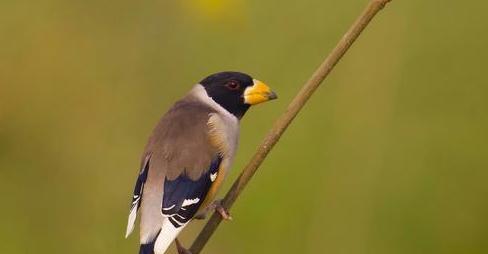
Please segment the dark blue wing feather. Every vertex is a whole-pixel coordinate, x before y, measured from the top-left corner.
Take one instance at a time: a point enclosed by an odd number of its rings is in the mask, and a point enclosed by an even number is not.
[[[187,175],[183,174],[173,180],[165,179],[163,200],[162,205],[162,213],[169,218],[169,220],[175,227],[179,227],[185,224],[193,217],[200,207],[201,204],[204,200],[215,178],[222,160],[222,158],[219,154],[212,162],[208,169],[199,179],[195,180],[190,179]]]
[[[148,158],[146,162],[143,166],[136,181],[135,188],[134,186],[133,196],[131,204],[131,211],[136,205],[138,210],[139,208],[141,203],[140,201],[142,197],[143,193],[144,185],[146,181],[149,168],[149,160]]]

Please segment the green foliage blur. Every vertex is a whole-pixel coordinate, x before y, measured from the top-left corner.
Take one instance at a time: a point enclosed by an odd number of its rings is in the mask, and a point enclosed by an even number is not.
[[[241,145],[233,170],[220,194],[228,188],[274,121],[361,11],[368,0],[344,1],[337,0],[269,1],[251,0],[121,1],[2,0],[0,8],[0,253],[74,253],[138,253],[138,230],[127,241],[124,237],[129,204],[142,150],[150,131],[167,108],[206,75],[223,70],[237,70],[249,73],[270,85],[279,94],[279,100],[254,107],[242,121]],[[486,73],[488,35],[487,2],[394,0],[370,25],[286,132],[232,210],[234,221],[222,224],[203,252],[233,254],[266,253],[403,254],[419,253],[460,254],[488,253],[488,79]],[[204,222],[194,222],[181,236],[182,243],[189,245]]]

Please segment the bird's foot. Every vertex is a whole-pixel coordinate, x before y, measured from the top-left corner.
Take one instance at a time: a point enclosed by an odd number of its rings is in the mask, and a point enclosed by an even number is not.
[[[219,213],[224,220],[232,220],[232,218],[229,212],[224,208],[222,204],[222,200],[217,200],[213,202],[215,207],[214,209]]]
[[[178,239],[175,239],[176,246],[177,248],[178,254],[193,254],[190,251],[183,247],[181,243],[180,243]]]
[[[194,219],[202,220],[206,218],[210,210],[214,210],[221,215],[221,217],[225,220],[232,220],[232,218],[229,213],[222,205],[222,200],[216,200],[205,209],[201,211],[201,212],[194,216]]]

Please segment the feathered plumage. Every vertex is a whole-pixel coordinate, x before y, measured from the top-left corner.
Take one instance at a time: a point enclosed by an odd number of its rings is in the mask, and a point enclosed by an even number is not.
[[[127,225],[126,238],[133,230],[138,210],[141,214],[140,225],[140,253],[161,254],[165,252],[171,243],[179,233],[198,212],[204,210],[213,200],[233,160],[237,146],[239,131],[239,120],[247,110],[249,104],[245,103],[245,92],[254,86],[255,80],[244,74],[240,73],[227,72],[213,75],[199,83],[182,99],[176,103],[160,120],[149,139],[142,157],[140,171],[135,186]]]

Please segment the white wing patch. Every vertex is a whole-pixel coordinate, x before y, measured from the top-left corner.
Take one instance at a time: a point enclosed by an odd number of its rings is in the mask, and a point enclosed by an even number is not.
[[[210,178],[211,182],[214,182],[216,180],[217,176],[217,172],[214,172],[216,173],[210,174]]]
[[[172,206],[165,208],[162,209],[165,210],[165,211],[173,209],[175,206],[175,204],[172,205]]]
[[[135,205],[131,208],[130,213],[128,219],[128,221],[126,233],[125,237],[127,238],[131,233],[133,231],[136,218],[137,214],[137,205]]]
[[[196,199],[185,199],[182,204],[183,208],[185,206],[193,205],[191,204],[196,204],[201,200],[198,198],[194,198]]]
[[[132,232],[134,228],[135,221],[137,217],[137,212],[140,199],[141,198],[140,195],[134,195],[133,197],[133,201],[131,205],[130,214],[129,212],[128,222],[127,226],[126,233],[125,237],[127,238]]]

